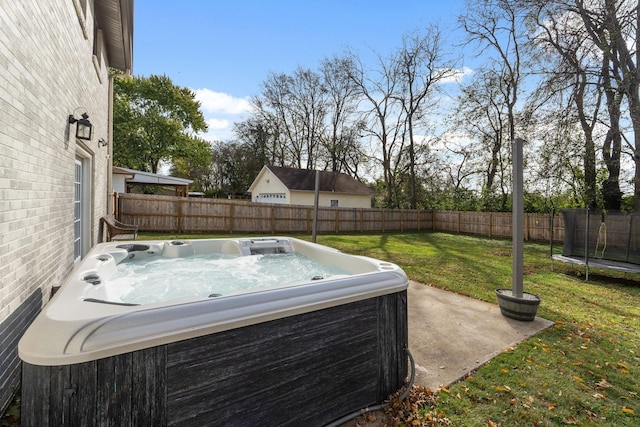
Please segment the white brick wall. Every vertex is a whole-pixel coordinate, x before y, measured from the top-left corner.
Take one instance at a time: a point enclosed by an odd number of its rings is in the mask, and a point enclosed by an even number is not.
[[[107,211],[107,148],[98,148],[98,138],[108,139],[108,104],[109,82],[105,58],[101,58],[102,69],[98,70],[94,65],[92,0],[40,0],[11,2],[11,7],[0,7],[0,326],[40,287],[45,303],[53,286],[61,285],[73,266],[74,171],[76,154],[82,150],[91,158],[92,167],[91,245],[97,241],[98,219]],[[75,139],[75,125],[68,126],[67,117],[75,111],[77,115],[86,110],[94,127],[93,139],[82,144]],[[86,33],[82,27],[74,5],[87,4]],[[4,403],[0,392],[0,409]],[[0,388],[7,388],[0,380]]]

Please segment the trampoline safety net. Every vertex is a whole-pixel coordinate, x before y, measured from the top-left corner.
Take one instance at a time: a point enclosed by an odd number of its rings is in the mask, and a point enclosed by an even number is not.
[[[562,255],[567,257],[584,258],[586,249],[590,258],[609,260],[640,265],[640,214],[636,213],[629,214],[613,213],[602,214],[590,212],[585,209],[562,210],[565,231]]]

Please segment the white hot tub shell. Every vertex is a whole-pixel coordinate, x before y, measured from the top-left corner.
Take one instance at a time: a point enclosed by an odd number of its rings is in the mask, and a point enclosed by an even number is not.
[[[266,425],[296,424],[305,420],[329,422],[349,412],[380,401],[400,387],[406,374],[406,301],[407,277],[399,267],[391,263],[343,253],[331,248],[288,237],[213,239],[175,241],[141,241],[98,244],[76,268],[28,329],[19,344],[19,355],[23,362],[23,408],[32,413],[25,418],[26,425],[40,423],[46,418],[56,425],[64,423],[75,410],[92,422],[127,422],[137,410],[162,425],[171,425],[194,419],[213,425],[228,423],[237,411],[246,411],[247,402],[237,397],[225,396],[225,375],[243,382],[239,387],[259,388],[263,380],[247,383],[247,376],[258,375],[270,366],[274,372],[282,372],[274,377],[274,384],[291,372],[299,370],[296,379],[282,379],[281,400],[265,401],[261,409],[247,419]],[[256,254],[292,252],[340,269],[344,274],[326,279],[301,281],[263,288],[246,290],[213,298],[193,297],[147,304],[130,305],[108,300],[104,291],[121,263],[131,258],[184,257],[214,253],[242,256]],[[101,394],[124,393],[116,388],[101,392],[100,387],[120,387],[124,380],[115,381],[110,377],[127,368],[135,378],[140,367],[127,361],[148,357],[153,368],[145,380],[157,394],[153,399],[162,402],[163,410],[139,403],[131,385],[126,389],[131,410],[125,418],[113,415],[112,407],[123,408],[123,402],[100,399]],[[235,359],[265,357],[260,366],[232,369],[223,362],[229,353]],[[74,369],[80,369],[89,380],[58,381],[61,368],[72,377]],[[196,401],[204,396],[220,402],[211,409],[188,404],[190,397]],[[352,387],[358,397],[333,407],[337,395]],[[229,339],[235,344],[201,355],[203,346],[213,347]],[[83,398],[74,403],[70,397],[82,392],[94,402],[88,410]],[[303,407],[306,394],[310,405],[305,414],[293,416],[294,409]],[[291,386],[303,376],[315,387],[305,386]],[[55,402],[54,384],[63,388],[60,402]],[[59,405],[68,405],[67,415],[56,416]],[[294,403],[285,403],[289,391],[299,396]],[[110,370],[103,366],[122,363],[129,367]],[[323,377],[331,373],[342,380],[331,379],[337,390]],[[207,374],[191,367],[208,365]],[[314,409],[325,398],[329,407]],[[362,341],[359,347],[349,351],[358,340]],[[41,381],[50,384],[43,392]],[[345,375],[346,365],[354,373]],[[314,375],[324,379],[316,384]],[[306,323],[310,329],[299,330]],[[182,384],[191,375],[191,382]]]

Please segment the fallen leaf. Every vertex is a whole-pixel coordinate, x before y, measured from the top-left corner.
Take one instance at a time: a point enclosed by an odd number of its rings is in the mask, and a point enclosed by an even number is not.
[[[549,403],[548,408],[550,410],[554,410],[552,409],[556,408],[556,404],[552,404],[554,403],[550,404]]]
[[[510,371],[508,369],[504,369],[504,368],[500,371],[503,373],[507,373]]]
[[[594,398],[599,399],[603,399],[606,397],[602,394],[600,393],[596,393],[592,395]]]
[[[607,380],[603,378],[597,383],[595,385],[600,388],[609,388],[613,386],[607,381]]]
[[[487,425],[490,427],[497,427],[497,424],[490,420],[487,420]]]
[[[635,411],[633,409],[623,406],[621,411],[627,414],[635,415]]]
[[[569,416],[562,420],[563,424],[569,424],[573,425],[578,424],[578,420],[574,417],[573,416]]]

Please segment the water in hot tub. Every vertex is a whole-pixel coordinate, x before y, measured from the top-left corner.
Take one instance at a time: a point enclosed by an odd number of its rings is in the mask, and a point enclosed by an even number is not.
[[[119,264],[117,273],[105,285],[107,300],[139,304],[158,302],[187,297],[199,297],[220,296],[255,288],[262,288],[309,280],[313,278],[328,278],[332,276],[346,274],[340,269],[322,264],[296,253],[241,256],[214,254],[176,258],[161,257],[127,261]]]

